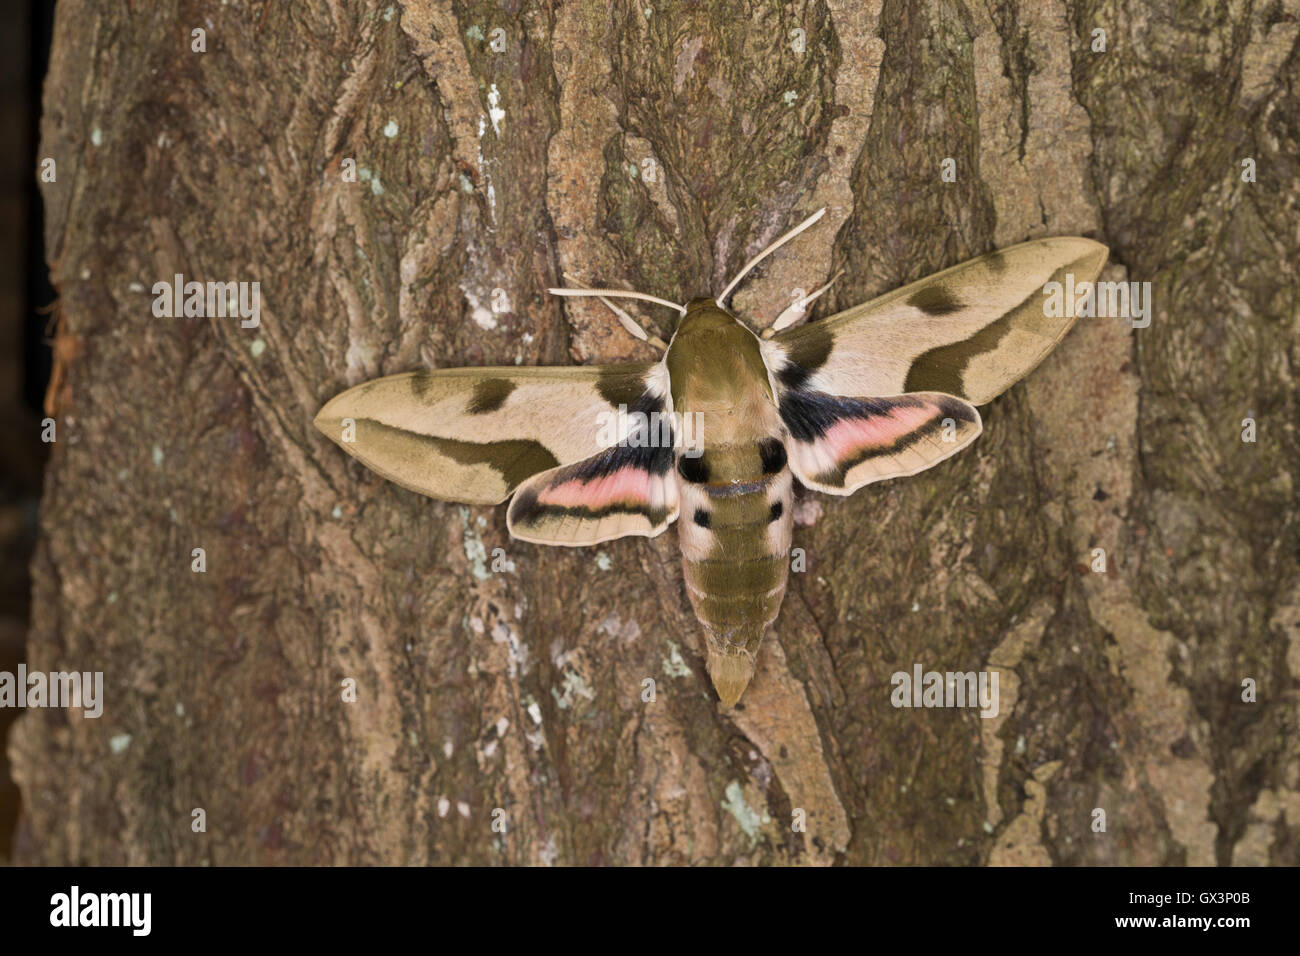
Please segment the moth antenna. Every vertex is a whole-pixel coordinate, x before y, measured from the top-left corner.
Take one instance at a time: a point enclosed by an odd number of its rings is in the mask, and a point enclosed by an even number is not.
[[[763,331],[762,338],[769,338],[774,334],[795,323],[800,316],[804,314],[807,305],[823,294],[845,271],[841,269],[825,284],[817,290],[798,299],[780,313],[771,326]]]
[[[658,336],[648,336],[644,329],[628,313],[617,306],[603,295],[599,295],[598,299],[614,312],[623,328],[635,337],[661,350],[666,350],[667,346]]]
[[[687,310],[685,306],[658,297],[643,293],[622,290],[600,289],[584,289],[551,288],[547,289],[552,294],[563,296],[605,296],[637,299],[663,305],[677,310],[681,315],[685,315]]]
[[[823,207],[794,228],[787,232],[749,261],[735,277],[727,285],[717,299],[718,305],[724,308],[726,299],[742,279],[762,260],[781,246],[795,237],[814,224],[823,217],[827,207]]]

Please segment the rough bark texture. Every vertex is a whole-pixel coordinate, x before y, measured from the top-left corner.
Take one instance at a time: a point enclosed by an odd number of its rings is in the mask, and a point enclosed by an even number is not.
[[[1300,583],[1296,493],[1300,138],[1300,2],[789,2],[272,2],[108,4],[64,0],[46,92],[41,153],[59,158],[59,182],[44,186],[50,253],[61,298],[59,437],[46,483],[28,667],[105,671],[105,716],[29,710],[9,743],[26,810],[17,859],[53,863],[997,863],[1300,864]],[[734,306],[760,326],[840,267],[846,274],[816,311],[820,316],[997,247],[1040,235],[1091,235],[1113,250],[1104,278],[1152,282],[1151,327],[1085,319],[1027,382],[985,408],[986,432],[973,448],[927,473],[834,500],[804,497],[794,543],[807,553],[741,708],[724,713],[710,690],[678,566],[675,532],[578,551],[510,542],[501,509],[456,507],[419,498],[362,469],[310,427],[316,409],[347,384],[416,367],[650,359],[595,301],[558,302],[543,291],[558,280],[622,284],[679,300],[711,288],[775,235],[823,204],[829,216],[743,286]],[[1001,713],[892,708],[890,675],[919,663],[937,670],[1001,669]],[[153,318],[150,287],[180,271],[188,279],[261,281],[263,320]],[[207,53],[190,52],[194,27],[207,29]],[[207,573],[190,571],[194,547],[207,549]],[[341,701],[343,679],[356,679],[359,701]],[[1240,438],[1245,417],[1259,423],[1256,444]],[[1258,702],[1241,701],[1244,678],[1258,682]],[[635,310],[664,332],[668,313]]]

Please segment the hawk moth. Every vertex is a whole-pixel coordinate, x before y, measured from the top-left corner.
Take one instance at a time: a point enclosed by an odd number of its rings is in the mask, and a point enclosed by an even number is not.
[[[874,481],[917,474],[967,447],[983,430],[976,406],[986,404],[1033,370],[1068,332],[1074,315],[1046,316],[1042,288],[1071,274],[1076,283],[1096,280],[1108,255],[1105,245],[1083,238],[1037,239],[981,256],[827,318],[784,329],[803,308],[787,311],[760,337],[723,304],[736,283],[762,258],[817,220],[821,211],[754,257],[718,297],[696,297],[683,306],[647,295],[616,290],[552,289],[562,295],[600,295],[630,331],[665,349],[660,362],[568,367],[496,367],[425,370],[383,377],[346,390],[328,402],[314,420],[319,429],[371,469],[406,488],[441,500],[489,506],[509,501],[506,526],[514,538],[539,544],[582,546],[630,535],[655,537],[677,521],[686,591],[706,635],[707,669],[721,701],[729,707],[739,699],[754,673],[758,647],[781,607],[789,574],[793,485],[843,497]],[[611,301],[612,295],[638,298],[673,306],[680,314],[669,343],[650,338]],[[694,415],[701,448],[682,448],[680,415]],[[624,425],[613,433],[601,425],[617,410]],[[668,422],[657,437],[645,430],[649,420]]]

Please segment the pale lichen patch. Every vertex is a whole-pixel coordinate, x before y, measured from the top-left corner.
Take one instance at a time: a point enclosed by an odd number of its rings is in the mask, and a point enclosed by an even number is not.
[[[670,653],[662,659],[663,672],[670,677],[678,678],[691,676],[692,672],[683,659],[677,644],[671,640],[666,641]]]
[[[551,692],[559,709],[567,710],[580,700],[590,701],[594,700],[595,694],[582,676],[572,670],[566,670],[564,674],[562,688],[551,687]]]
[[[471,572],[475,578],[481,581],[491,580],[492,575],[487,562],[487,551],[478,530],[470,523],[468,508],[462,507],[457,510],[464,525],[463,538],[463,546],[464,552],[471,565]]]
[[[746,801],[742,787],[738,781],[733,780],[726,785],[725,798],[721,803],[722,808],[731,814],[750,841],[751,846],[757,842],[761,827],[772,822],[765,808],[760,815]]]

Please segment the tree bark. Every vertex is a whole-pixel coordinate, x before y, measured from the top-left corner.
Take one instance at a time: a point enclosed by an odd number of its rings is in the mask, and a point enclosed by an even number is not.
[[[1296,263],[1300,262],[1300,1],[1221,3],[1192,16],[1176,2],[791,2],[296,2],[103,4],[63,0],[45,95],[41,155],[58,159],[58,181],[43,186],[60,321],[59,434],[45,484],[28,669],[104,671],[105,714],[29,709],[9,745],[24,804],[19,861],[81,864],[608,863],[1300,864],[1300,768],[1295,681],[1300,672]],[[596,301],[559,302],[544,291],[559,282],[616,284],[679,300],[712,290],[779,233],[824,204],[828,216],[742,286],[733,306],[757,327],[844,268],[813,314],[823,316],[984,252],[1036,236],[1088,235],[1112,248],[1104,279],[1152,283],[1151,326],[1085,318],[1032,377],[984,409],[985,433],[972,448],[928,472],[834,500],[804,494],[794,544],[807,552],[741,707],[725,712],[712,693],[680,574],[675,532],[574,550],[511,542],[502,509],[435,503],[386,482],[343,455],[310,424],[325,399],[367,378],[421,367],[651,360]],[[154,318],[152,287],[179,272],[189,281],[260,281],[262,318]],[[892,707],[892,673],[999,670],[1000,712]],[[664,335],[669,312],[631,309]]]

